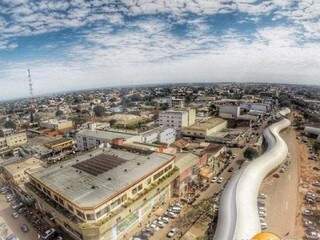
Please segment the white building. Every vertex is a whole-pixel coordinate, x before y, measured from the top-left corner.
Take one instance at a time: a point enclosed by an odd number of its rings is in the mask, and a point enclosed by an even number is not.
[[[229,119],[237,119],[240,115],[240,108],[239,106],[227,105],[222,105],[224,106],[219,106],[219,117]]]
[[[136,135],[127,133],[108,131],[94,130],[87,129],[79,131],[76,135],[76,144],[78,149],[81,150],[86,150],[94,148],[99,146],[102,144],[112,143],[113,140],[118,139],[123,139],[128,142],[141,142],[141,136]]]
[[[168,128],[164,130],[159,133],[158,140],[160,143],[171,144],[174,142],[175,142],[176,138],[176,130],[172,128]]]
[[[149,144],[157,142],[166,144],[170,144],[174,142],[176,138],[176,130],[172,128],[160,129],[162,128],[155,128],[142,133],[140,133],[142,142],[143,143]]]
[[[183,127],[187,127],[193,124],[194,124],[196,114],[195,109],[190,109],[186,110],[171,110],[160,112],[159,117],[159,123],[160,127],[165,128],[172,128],[179,132],[180,132]]]

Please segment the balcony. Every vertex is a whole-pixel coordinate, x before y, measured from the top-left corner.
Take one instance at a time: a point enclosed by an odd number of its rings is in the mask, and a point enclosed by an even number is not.
[[[44,201],[53,208],[59,213],[71,221],[76,224],[82,223],[84,221],[80,219],[75,215],[71,213],[66,209],[58,204],[58,203],[54,201],[41,191],[39,190],[35,187],[29,182],[27,183],[25,183],[25,187],[32,193],[38,197]]]

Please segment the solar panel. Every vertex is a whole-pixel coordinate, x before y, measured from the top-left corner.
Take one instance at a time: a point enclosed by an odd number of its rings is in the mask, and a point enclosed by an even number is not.
[[[71,166],[80,170],[88,173],[92,175],[96,176],[112,169],[126,162],[126,160],[122,158],[115,156],[107,154],[101,154],[96,156],[76,164],[75,164]]]

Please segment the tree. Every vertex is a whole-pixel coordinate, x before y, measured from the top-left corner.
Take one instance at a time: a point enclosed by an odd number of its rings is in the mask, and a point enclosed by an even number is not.
[[[5,122],[4,125],[5,128],[16,129],[16,123],[14,121],[10,120],[9,120]]]
[[[320,151],[320,142],[315,141],[313,145],[313,149],[317,152]]]
[[[255,149],[251,147],[248,147],[245,151],[244,153],[244,157],[250,160],[251,160],[257,157],[258,155],[258,151]]]
[[[208,108],[210,116],[211,115],[216,115],[218,110],[217,106],[215,104],[211,104]]]
[[[62,114],[64,114],[62,110],[57,110],[55,114],[56,117],[60,117],[64,115]]]
[[[160,110],[164,110],[163,111],[168,109],[169,108],[169,104],[167,103],[161,103],[160,106]]]
[[[102,106],[98,105],[93,108],[93,109],[95,116],[100,117],[102,117],[103,116],[105,112],[105,108]]]
[[[111,127],[115,125],[117,121],[118,120],[112,119],[109,121]]]

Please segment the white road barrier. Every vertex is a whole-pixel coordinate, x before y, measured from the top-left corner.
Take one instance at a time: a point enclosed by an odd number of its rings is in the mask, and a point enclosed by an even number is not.
[[[286,128],[292,123],[287,119],[283,119],[278,122],[273,124],[264,130],[263,134],[266,141],[267,141],[268,147],[264,154],[255,159],[246,166],[241,169],[238,173],[234,175],[226,186],[220,200],[220,204],[217,228],[215,233],[214,240],[249,240],[257,233],[261,232],[257,200],[261,184],[266,176],[277,168],[285,160],[288,153],[288,149],[286,144],[279,134],[280,131]],[[290,113],[290,109],[284,109],[279,112],[282,117]]]

